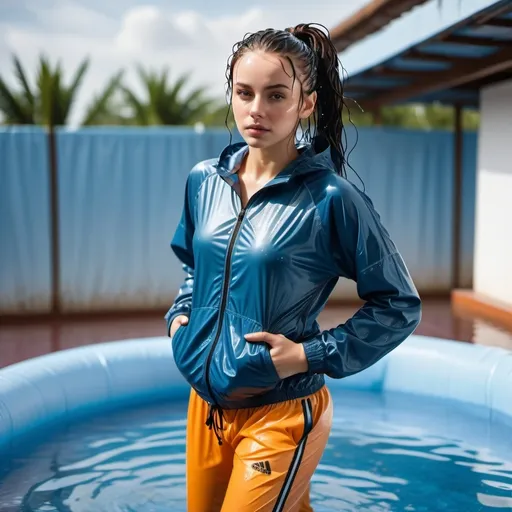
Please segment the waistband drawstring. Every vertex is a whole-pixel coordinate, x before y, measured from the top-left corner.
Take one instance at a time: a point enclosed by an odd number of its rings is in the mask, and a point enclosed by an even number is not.
[[[209,404],[208,416],[205,424],[211,431],[213,427],[213,429],[218,441],[218,445],[222,445],[222,440],[219,432],[224,430],[223,421],[223,411],[221,407],[215,404]]]

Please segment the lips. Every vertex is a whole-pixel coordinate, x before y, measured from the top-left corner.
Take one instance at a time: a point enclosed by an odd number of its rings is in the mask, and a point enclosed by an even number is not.
[[[271,130],[267,129],[260,125],[249,125],[246,129],[262,131],[269,131]]]

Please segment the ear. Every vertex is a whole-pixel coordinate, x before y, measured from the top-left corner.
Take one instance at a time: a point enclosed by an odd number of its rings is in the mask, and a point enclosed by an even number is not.
[[[299,118],[303,119],[307,119],[314,111],[316,106],[317,96],[317,92],[313,91],[310,95],[305,95]]]

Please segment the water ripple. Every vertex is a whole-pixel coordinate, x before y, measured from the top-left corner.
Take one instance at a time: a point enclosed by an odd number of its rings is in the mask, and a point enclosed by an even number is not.
[[[469,410],[450,407],[415,399],[413,408],[403,396],[393,400],[388,397],[377,398],[369,393],[346,393],[336,399],[336,414],[331,437],[321,462],[312,480],[311,497],[315,512],[338,511],[386,512],[399,511],[416,512],[444,510],[472,512],[512,508],[512,446],[510,425],[489,425],[488,419]],[[163,404],[99,418],[71,427],[11,458],[7,463],[8,473],[0,467],[0,508],[28,512],[77,512],[102,511],[115,512],[185,510],[185,405]]]

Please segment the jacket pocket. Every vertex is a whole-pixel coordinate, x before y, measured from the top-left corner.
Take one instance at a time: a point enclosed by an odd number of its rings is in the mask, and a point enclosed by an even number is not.
[[[221,332],[213,353],[208,375],[210,383],[218,401],[222,403],[242,400],[273,389],[280,380],[270,355],[269,347],[265,342],[255,343],[246,341],[244,335],[249,333],[262,331],[262,325],[255,321],[227,312],[226,311]]]
[[[188,327],[181,324],[171,337],[171,344],[173,344],[175,339],[183,328]]]
[[[174,333],[170,340],[173,353],[173,357],[175,357],[176,352],[179,351],[179,344],[180,346],[179,339],[181,334],[185,331],[186,331],[190,323],[190,317],[189,319],[189,323],[186,325],[180,325],[178,328]]]
[[[207,390],[204,380],[204,370],[212,336],[215,330],[218,314],[217,310],[209,308],[199,308],[191,310],[188,324],[178,328],[171,340],[173,359],[178,369],[192,387],[203,397],[207,397]]]

